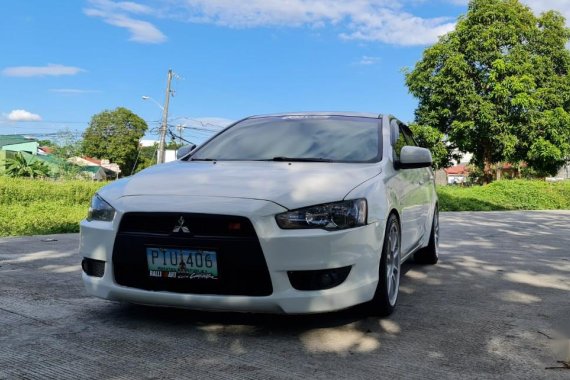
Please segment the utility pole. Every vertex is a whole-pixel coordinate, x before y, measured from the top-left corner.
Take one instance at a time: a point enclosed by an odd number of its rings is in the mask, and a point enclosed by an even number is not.
[[[160,130],[160,137],[158,151],[157,163],[159,164],[164,163],[165,159],[165,148],[166,134],[168,130],[168,123],[167,125],[168,117],[168,112],[169,102],[171,91],[171,83],[173,75],[172,70],[173,69],[169,69],[167,82],[165,103],[164,104],[162,118],[162,122]]]

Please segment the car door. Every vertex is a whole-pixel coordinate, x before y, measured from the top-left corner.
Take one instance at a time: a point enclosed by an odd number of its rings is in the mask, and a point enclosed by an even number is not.
[[[421,196],[419,193],[420,174],[418,169],[402,169],[397,166],[400,160],[400,152],[404,146],[408,145],[405,135],[400,124],[395,118],[390,121],[390,128],[393,159],[396,174],[391,182],[391,185],[397,195],[400,208],[400,220],[402,231],[402,254],[405,255],[413,249],[418,244],[420,230],[418,225],[418,221],[421,205]]]
[[[426,234],[427,229],[431,227],[431,220],[428,216],[430,212],[433,199],[433,194],[434,190],[433,185],[434,176],[431,167],[426,168],[410,169],[415,171],[414,176],[414,180],[417,186],[414,190],[414,211],[418,227],[418,241]],[[404,135],[406,141],[406,145],[413,146],[418,146],[410,129],[404,124],[400,123],[400,130]]]

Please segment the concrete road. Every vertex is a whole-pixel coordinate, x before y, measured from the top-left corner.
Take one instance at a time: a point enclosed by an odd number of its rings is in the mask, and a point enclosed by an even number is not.
[[[447,213],[442,215],[442,252],[440,265],[429,267],[406,263],[397,313],[386,319],[367,317],[359,307],[337,313],[300,317],[198,312],[125,305],[86,297],[80,279],[77,234],[0,239],[0,379],[86,379],[197,378],[266,379],[279,378],[332,379],[397,378],[570,379],[570,370],[544,368],[556,366],[570,354],[563,346],[570,334],[570,212],[497,212],[493,213]]]

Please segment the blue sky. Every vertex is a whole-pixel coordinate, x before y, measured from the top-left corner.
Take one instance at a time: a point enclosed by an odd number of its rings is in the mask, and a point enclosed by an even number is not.
[[[406,121],[412,121],[416,102],[407,92],[401,70],[420,59],[423,49],[452,28],[458,16],[466,11],[466,0],[255,0],[245,1],[223,0],[157,0],[135,1],[87,0],[59,1],[30,0],[5,0],[0,3],[0,14],[7,15],[0,25],[0,43],[3,49],[0,59],[0,134],[24,133],[29,134],[51,133],[65,129],[82,131],[94,113],[120,106],[127,107],[149,122],[149,128],[154,129],[161,116],[161,109],[151,101],[143,101],[140,96],[147,95],[163,103],[167,69],[172,68],[181,78],[173,81],[175,96],[171,99],[170,123],[199,126],[194,120],[202,121],[206,129],[249,115],[284,111],[337,110],[391,113]],[[552,8],[570,17],[570,0],[525,0],[537,12]],[[184,137],[200,142],[209,133],[186,128]]]

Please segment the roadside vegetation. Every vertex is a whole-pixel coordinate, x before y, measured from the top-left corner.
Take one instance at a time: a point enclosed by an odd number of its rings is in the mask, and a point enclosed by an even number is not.
[[[570,209],[570,181],[551,183],[539,180],[505,180],[494,182],[488,185],[467,187],[453,186],[438,186],[438,193],[441,211],[494,211],[517,210],[541,210]]]
[[[34,235],[75,232],[79,231],[78,223],[85,217],[92,195],[105,183],[78,180],[70,181],[57,181],[37,180],[0,176],[0,236]]]
[[[78,224],[86,215],[92,195],[106,183],[77,180],[65,181],[35,180],[0,176],[0,236],[36,235],[79,232]],[[552,183],[536,180],[503,180],[484,186],[463,187],[455,186],[446,186],[438,187],[441,211],[477,211],[570,209],[570,181]]]

